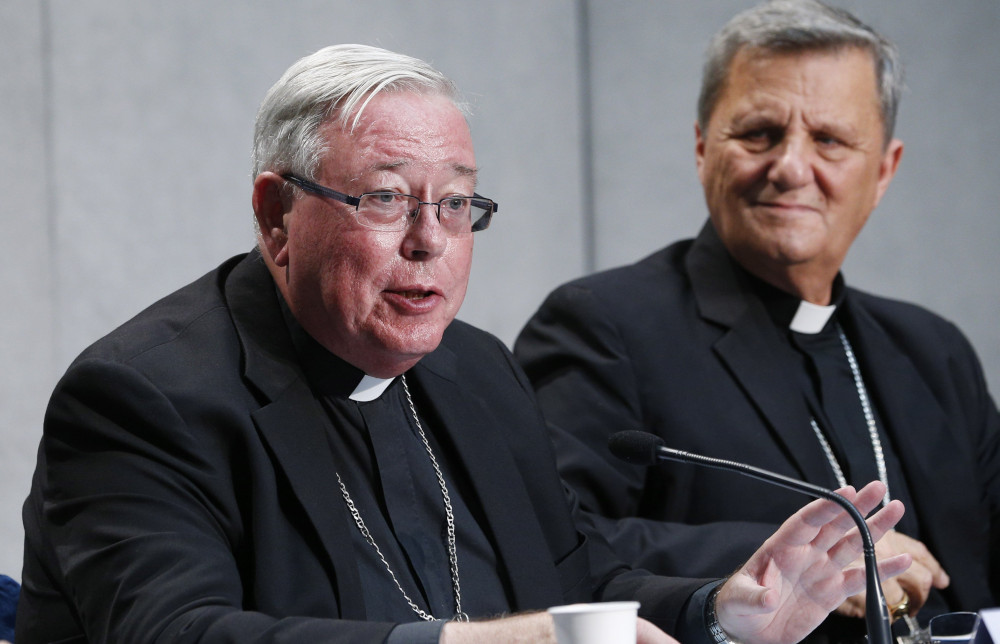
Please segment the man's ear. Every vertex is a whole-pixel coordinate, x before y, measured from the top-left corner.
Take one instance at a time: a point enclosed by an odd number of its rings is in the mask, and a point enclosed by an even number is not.
[[[903,153],[903,142],[897,139],[892,139],[883,154],[879,169],[879,178],[877,186],[876,202],[875,205],[881,200],[897,170]]]
[[[705,180],[703,174],[704,162],[705,140],[700,124],[696,121],[694,125],[695,137],[695,147],[696,169],[700,181],[704,186]]]
[[[263,248],[276,266],[286,266],[288,261],[288,237],[285,217],[291,212],[292,196],[287,182],[274,172],[264,172],[257,176],[253,184],[252,203],[253,209],[258,225]]]

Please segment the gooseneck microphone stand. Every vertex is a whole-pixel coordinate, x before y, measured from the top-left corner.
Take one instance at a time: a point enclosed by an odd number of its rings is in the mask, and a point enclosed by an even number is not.
[[[854,505],[838,494],[825,488],[743,463],[709,457],[667,447],[659,437],[647,432],[633,430],[616,433],[609,438],[608,447],[615,456],[630,463],[649,466],[663,460],[668,460],[705,466],[711,468],[735,472],[794,491],[818,498],[826,499],[838,504],[852,517],[862,537],[866,579],[866,625],[869,644],[893,644],[888,611],[880,581],[878,577],[874,542],[864,518]]]

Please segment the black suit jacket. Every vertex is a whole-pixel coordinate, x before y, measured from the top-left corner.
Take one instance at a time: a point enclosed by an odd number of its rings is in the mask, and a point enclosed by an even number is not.
[[[828,487],[837,483],[810,425],[810,412],[791,373],[797,368],[761,301],[741,285],[741,277],[710,223],[696,240],[681,241],[635,264],[572,281],[552,293],[520,335],[514,351],[536,389],[538,399],[555,440],[559,470],[621,556],[633,564],[666,574],[723,575],[735,569],[804,499],[798,495],[733,474],[674,464],[646,469],[618,462],[605,449],[609,434],[639,428],[659,434],[672,447],[748,463]],[[903,470],[921,536],[953,580],[945,595],[952,609],[973,609],[1000,604],[1000,421],[973,350],[955,326],[923,309],[849,289],[839,315],[859,359],[868,389]]]
[[[281,314],[274,286],[257,252],[234,260],[158,303],[84,352],[71,366],[50,400],[32,490],[24,508],[26,544],[23,590],[17,624],[18,644],[55,641],[126,642],[381,642],[394,626],[365,611],[351,538],[354,525],[337,491],[336,460],[326,436],[335,429],[304,377]],[[572,506],[554,470],[551,449],[528,384],[499,340],[457,321],[448,329],[441,346],[410,371],[411,385],[443,422],[438,440],[450,442],[473,487],[460,491],[467,503],[480,504],[515,610],[535,609],[566,602],[638,597],[652,619],[671,630],[687,598],[702,582],[664,579],[626,570],[599,536],[590,540],[575,526]]]

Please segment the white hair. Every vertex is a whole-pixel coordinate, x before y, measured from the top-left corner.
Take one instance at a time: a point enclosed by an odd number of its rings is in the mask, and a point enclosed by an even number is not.
[[[330,119],[335,119],[345,126],[354,127],[369,101],[379,92],[405,91],[441,95],[450,99],[463,114],[468,113],[454,83],[424,61],[375,47],[353,44],[343,44],[324,48],[295,62],[270,89],[265,96],[256,116],[252,158],[252,179],[265,171],[294,173],[313,180],[321,159],[328,152],[319,133],[320,127]]]

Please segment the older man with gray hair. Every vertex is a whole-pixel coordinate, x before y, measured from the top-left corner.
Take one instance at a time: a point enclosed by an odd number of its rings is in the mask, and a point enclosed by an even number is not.
[[[607,435],[625,429],[646,429],[676,448],[749,463],[830,488],[880,478],[888,489],[885,500],[900,499],[913,510],[881,544],[881,553],[908,552],[916,559],[909,571],[885,587],[894,615],[927,617],[947,611],[1000,604],[1000,420],[973,349],[956,327],[925,309],[847,288],[840,270],[849,249],[894,177],[904,147],[893,135],[902,82],[897,50],[887,39],[845,11],[809,0],[780,0],[759,5],[731,19],[708,47],[695,130],[695,158],[710,217],[697,239],[678,242],[634,264],[574,281],[554,291],[522,332],[514,351],[533,383],[555,439],[560,472],[617,552],[632,564],[670,575],[724,575],[753,551],[798,502],[796,495],[724,474],[678,466],[650,471],[616,461],[606,452]],[[834,640],[847,637],[863,623],[850,617],[827,624]],[[863,598],[854,597],[839,609],[844,616],[861,616]]]

